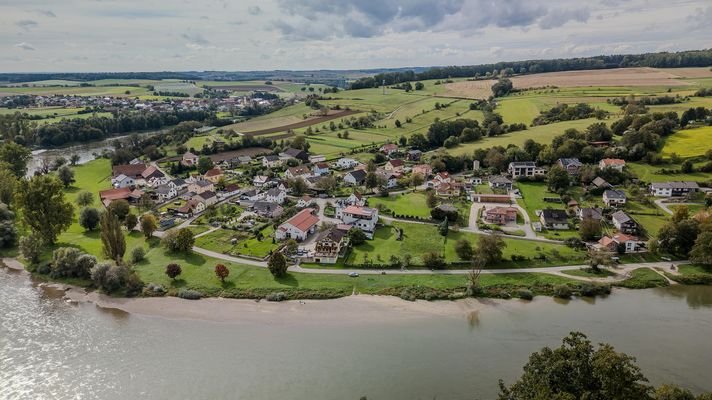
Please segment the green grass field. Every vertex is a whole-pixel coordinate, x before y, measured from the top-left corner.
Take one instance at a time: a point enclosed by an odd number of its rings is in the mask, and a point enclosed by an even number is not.
[[[671,169],[679,168],[679,166],[671,165],[663,165],[657,166],[640,163],[627,163],[627,168],[642,181],[647,182],[683,181],[690,181],[703,182],[712,179],[712,173],[696,172],[690,173],[668,174],[663,174],[659,172],[662,168]],[[695,167],[702,166],[704,162],[700,163],[694,163]]]
[[[390,210],[393,214],[415,216],[425,218],[430,218],[430,210],[426,203],[426,197],[424,193],[408,193],[406,194],[399,194],[394,196],[384,197],[372,197],[368,199],[369,206],[374,207],[381,205]]]
[[[522,182],[517,183],[517,185],[522,194],[522,199],[518,199],[518,203],[526,210],[533,222],[534,221],[539,219],[535,212],[537,210],[542,210],[547,208],[556,209],[565,209],[565,203],[544,202],[544,198],[560,198],[559,194],[549,192],[546,183]]]
[[[196,246],[209,250],[231,255],[243,255],[261,258],[268,256],[271,252],[279,247],[279,244],[273,243],[272,236],[274,230],[271,225],[262,231],[263,239],[258,241],[254,236],[226,229],[220,229],[205,235],[201,236],[196,239]],[[238,238],[238,242],[234,245],[230,242],[234,238]]]
[[[683,158],[699,156],[703,155],[712,148],[712,126],[703,127],[678,131],[668,137],[662,150],[662,155],[667,158],[674,153]]]

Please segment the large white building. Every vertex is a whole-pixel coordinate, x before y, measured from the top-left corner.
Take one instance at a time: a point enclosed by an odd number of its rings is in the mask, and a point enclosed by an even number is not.
[[[293,239],[298,241],[302,241],[315,232],[319,221],[319,217],[313,214],[314,210],[310,208],[308,208],[301,211],[291,218],[280,225],[275,232],[276,239],[280,240]]]
[[[363,231],[369,239],[372,239],[375,231],[378,220],[378,210],[374,208],[363,207],[363,206],[350,205],[344,208],[338,207],[336,210],[336,218],[341,220],[346,224],[350,225]]]

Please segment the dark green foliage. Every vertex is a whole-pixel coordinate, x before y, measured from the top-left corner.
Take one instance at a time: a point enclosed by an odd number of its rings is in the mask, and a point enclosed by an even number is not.
[[[88,231],[94,230],[99,224],[101,216],[99,211],[95,208],[90,207],[86,207],[81,210],[78,221],[81,226]]]

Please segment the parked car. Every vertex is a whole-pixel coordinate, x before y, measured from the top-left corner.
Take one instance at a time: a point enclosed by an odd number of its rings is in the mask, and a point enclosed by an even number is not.
[[[356,272],[351,272],[347,275],[350,277],[359,277],[359,274]]]

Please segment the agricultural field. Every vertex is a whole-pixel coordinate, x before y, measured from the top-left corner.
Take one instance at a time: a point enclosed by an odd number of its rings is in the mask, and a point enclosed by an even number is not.
[[[157,82],[153,85],[156,92],[169,92],[184,93],[192,96],[199,93],[203,93],[203,89],[194,84],[190,82],[186,82],[177,80],[164,80]]]
[[[670,165],[652,165],[641,163],[627,163],[627,168],[642,181],[647,182],[683,181],[689,181],[704,182],[712,179],[712,173],[696,172],[688,173],[665,174],[660,172],[661,169],[679,168],[678,166]],[[706,162],[700,162],[692,164],[696,167],[702,166]]]
[[[684,158],[700,156],[705,155],[706,152],[712,149],[712,127],[708,126],[698,128],[681,130],[674,133],[668,137],[662,150],[663,157],[668,157],[674,154]]]

